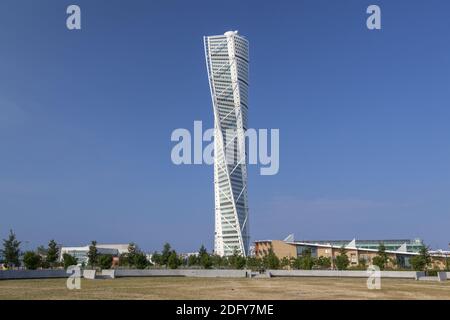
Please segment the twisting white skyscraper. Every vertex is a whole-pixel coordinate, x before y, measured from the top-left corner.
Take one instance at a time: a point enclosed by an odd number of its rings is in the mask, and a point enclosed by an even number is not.
[[[248,42],[245,38],[239,36],[237,31],[229,31],[222,35],[204,37],[205,53],[214,113],[215,132],[214,139],[214,178],[215,200],[215,253],[224,256],[229,256],[236,252],[244,256],[248,254],[250,236],[249,231],[247,192],[246,144],[245,133],[247,129],[248,93],[248,67],[249,63]]]

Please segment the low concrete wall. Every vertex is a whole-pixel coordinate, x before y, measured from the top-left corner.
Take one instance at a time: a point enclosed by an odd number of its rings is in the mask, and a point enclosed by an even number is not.
[[[425,275],[426,275],[424,271],[418,271],[416,272],[415,273],[415,280],[419,280],[421,278],[425,277]]]
[[[96,275],[96,270],[83,270],[83,278],[87,279],[91,279],[91,280],[95,279]]]
[[[446,281],[448,279],[447,274],[446,272],[438,272],[437,277],[439,282],[440,281]]]
[[[439,281],[439,278],[436,276],[424,276],[417,279],[420,281]]]
[[[60,269],[54,270],[4,270],[0,271],[0,280],[15,279],[32,279],[53,278],[65,278],[70,277],[66,270]]]
[[[224,277],[243,278],[247,276],[247,270],[216,270],[194,269],[146,269],[142,270],[132,269],[117,269],[115,272],[115,277]]]
[[[384,278],[395,278],[414,279],[416,278],[417,272],[413,271],[381,271],[381,277]]]
[[[101,272],[101,276],[104,278],[109,278],[114,279],[115,277],[115,271],[114,269],[111,269],[107,270],[102,270]]]
[[[272,277],[364,277],[368,277],[368,273],[365,271],[348,271],[326,270],[267,270],[268,274],[269,272]]]
[[[118,269],[116,270],[102,270],[101,278],[130,277],[207,277],[216,277],[243,278],[247,277],[247,270],[222,270],[188,269],[146,269],[142,270],[132,269]],[[0,271],[0,280],[5,279],[31,279],[54,278],[67,278],[70,274],[65,272],[67,270],[59,269],[57,270],[12,270]],[[83,270],[82,272],[84,279],[96,279],[95,270]]]
[[[132,269],[118,269],[114,270],[102,270],[102,278],[107,277],[111,278],[118,277],[206,277],[244,278],[248,276],[249,271],[245,270],[224,270],[186,269],[146,269],[142,270]],[[274,277],[347,277],[366,278],[370,275],[365,271],[345,271],[323,270],[267,270],[267,275]],[[0,280],[13,279],[31,279],[54,278],[67,278],[70,274],[66,273],[66,270],[60,269],[55,270],[8,270],[0,271]],[[381,278],[388,278],[419,279],[426,275],[422,272],[405,271],[381,271]],[[95,279],[94,270],[83,270],[83,277],[87,279]],[[441,272],[440,279],[450,279],[450,272]]]
[[[179,270],[174,270],[154,269],[156,270],[149,269],[145,269],[141,270],[137,269],[117,269],[115,273],[115,277],[153,277],[151,276],[158,277],[158,276],[162,277],[167,276],[165,277],[173,276],[171,277],[180,276],[184,276],[179,273]]]
[[[247,271],[245,270],[205,270],[199,269],[201,270],[183,270],[186,277],[222,277],[239,278],[243,278],[247,277]]]
[[[273,277],[346,277],[367,278],[370,274],[366,271],[355,271],[321,270],[268,270],[267,272]],[[381,278],[394,278],[415,279],[416,275],[416,272],[410,271],[381,271]]]

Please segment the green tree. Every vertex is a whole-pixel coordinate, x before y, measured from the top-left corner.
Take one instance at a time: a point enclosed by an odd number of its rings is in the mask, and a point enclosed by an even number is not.
[[[1,250],[1,252],[3,256],[4,263],[9,267],[16,267],[20,266],[19,255],[20,257],[20,246],[21,242],[17,240],[15,233],[11,230],[8,239],[3,239],[3,250]]]
[[[301,254],[302,255],[292,259],[291,264],[291,265],[294,269],[307,270],[311,270],[315,264],[316,266],[318,260],[313,257],[312,256],[311,250],[309,248],[305,248]]]
[[[139,250],[134,242],[133,244],[133,242],[128,245],[128,251],[126,255],[127,265],[131,267],[135,266],[136,255],[139,251]]]
[[[285,268],[290,266],[290,262],[291,262],[289,258],[287,257],[283,257],[280,261],[280,266],[281,268]]]
[[[138,269],[143,269],[147,268],[150,264],[150,263],[147,258],[146,254],[140,251],[134,255],[133,262],[134,266]]]
[[[311,270],[316,263],[315,259],[312,256],[311,249],[307,248],[304,250],[303,251],[301,257],[301,269],[306,270]]]
[[[429,248],[425,246],[422,246],[419,251],[419,254],[410,258],[410,263],[413,269],[417,271],[426,271],[428,266],[431,262],[431,257],[429,253]]]
[[[111,254],[103,254],[98,256],[98,263],[101,269],[110,269],[112,265],[113,257]]]
[[[223,268],[227,266],[228,266],[228,262],[227,258],[219,256],[220,255],[214,254],[212,256],[211,254],[211,259],[212,265],[216,268]]]
[[[35,270],[41,266],[42,259],[40,255],[33,251],[28,251],[26,252],[25,253],[23,259],[24,264],[26,268],[31,270]]]
[[[189,266],[195,266],[199,265],[199,259],[197,255],[193,254],[191,256],[190,254],[187,260],[188,267]]]
[[[263,257],[263,264],[266,269],[279,269],[280,267],[280,261],[278,257],[275,254],[271,248],[268,253],[268,254]]]
[[[167,266],[171,269],[176,269],[181,265],[181,261],[178,256],[176,252],[176,251],[173,250],[169,255],[167,261]]]
[[[158,265],[162,265],[162,255],[156,251],[154,252],[153,253],[151,259],[154,264]]]
[[[76,265],[78,264],[77,259],[73,256],[69,254],[65,253],[63,255],[63,264],[65,269],[66,269],[70,266]]]
[[[292,259],[291,260],[291,266],[294,270],[295,269],[299,270],[303,268],[303,265],[302,258],[303,257],[300,256],[296,257]]]
[[[200,263],[202,267],[206,269],[210,269],[212,266],[213,265],[211,257],[209,254],[205,254],[200,257]]]
[[[234,254],[228,258],[229,263],[232,268],[237,269],[243,269],[246,265],[246,258],[241,255],[236,250],[232,253]]]
[[[199,250],[198,255],[201,256],[207,254],[208,254],[207,251],[207,249],[203,246],[205,245],[201,245],[201,246]]]
[[[55,266],[57,263],[59,255],[59,248],[55,240],[51,239],[48,245],[48,247],[46,257],[46,261],[50,267],[55,267]]]
[[[384,270],[388,261],[388,254],[387,256],[385,245],[382,243],[380,243],[379,246],[377,256],[375,256],[372,260],[373,264],[379,267],[381,269],[379,270]]]
[[[121,255],[120,253],[119,260],[119,266],[125,267],[126,266],[130,266],[129,264],[128,257],[128,253],[122,253]]]
[[[338,270],[346,270],[348,267],[350,263],[349,259],[346,253],[346,250],[344,246],[342,246],[339,250],[339,254],[335,259],[335,263]]]
[[[151,264],[148,260],[146,254],[139,249],[138,245],[132,242],[128,246],[128,252],[120,255],[119,260],[119,264],[122,266],[134,267],[138,269],[144,269]],[[159,263],[160,255],[155,251],[152,257],[152,259],[155,263]]]
[[[171,247],[169,243],[165,243],[163,247],[163,249],[161,255],[161,265],[168,265],[168,260],[172,253]]]
[[[199,248],[198,256],[200,264],[203,268],[208,269],[212,267],[212,262],[211,258],[206,249],[203,245],[202,245],[200,249]]]
[[[328,269],[330,268],[332,263],[331,262],[331,258],[329,257],[320,256],[316,261],[316,265],[321,269]]]
[[[262,261],[260,258],[254,257],[248,257],[246,263],[247,268],[253,271],[258,271],[262,269],[263,267]]]
[[[372,261],[373,265],[377,266],[381,269],[379,270],[384,270],[385,268],[385,262],[382,257],[378,256],[376,256],[372,258]]]
[[[89,245],[88,258],[88,262],[91,267],[95,267],[98,261],[98,253],[97,246],[96,248],[97,243],[96,241],[92,241],[90,247]]]

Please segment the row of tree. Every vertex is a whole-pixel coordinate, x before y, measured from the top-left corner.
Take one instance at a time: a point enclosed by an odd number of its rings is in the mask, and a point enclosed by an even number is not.
[[[154,252],[149,262],[145,253],[134,243],[130,243],[127,252],[120,255],[119,260],[119,266],[132,268],[143,269],[153,265],[173,269],[181,267],[199,267],[207,269],[214,268],[228,268],[241,269],[246,268],[255,270],[288,268],[309,270],[314,269],[329,269],[333,267],[339,270],[349,269],[350,261],[345,247],[340,248],[339,253],[333,260],[329,257],[313,257],[310,249],[304,249],[301,255],[297,257],[279,259],[271,250],[263,258],[251,257],[246,258],[235,252],[231,257],[223,257],[213,254],[209,254],[203,244],[197,254],[192,254],[186,257],[181,257],[176,251],[172,249],[169,243],[165,243],[161,252]],[[36,251],[26,251],[23,255],[23,264],[27,269],[66,267],[78,264],[77,259],[70,254],[64,253],[62,257],[62,263],[58,261],[59,255],[59,248],[55,240],[50,240],[47,247],[40,246]],[[7,239],[3,239],[3,248],[0,252],[3,257],[2,263],[9,268],[19,267],[21,254],[20,247],[21,242],[17,238],[12,229]],[[110,254],[100,254],[97,248],[97,242],[92,240],[88,253],[88,267],[95,268],[108,269],[112,267],[114,257]],[[383,270],[389,267],[397,267],[400,262],[389,257],[383,244],[379,244],[378,254],[370,262]],[[427,247],[423,246],[417,255],[410,258],[410,263],[413,270],[426,270],[432,261]],[[366,269],[368,261],[360,259],[356,268]]]
[[[341,247],[338,253],[334,259],[330,257],[313,257],[310,249],[306,248],[303,250],[302,254],[297,257],[286,257],[279,259],[271,249],[263,258],[251,257],[243,257],[236,253],[229,257],[223,257],[213,254],[209,254],[204,246],[199,249],[198,253],[190,255],[186,258],[180,258],[167,242],[164,246],[162,253],[155,252],[152,257],[152,262],[159,267],[177,268],[181,266],[186,267],[199,267],[207,269],[214,268],[226,268],[241,269],[246,268],[254,270],[275,269],[287,269],[285,268],[306,270],[317,269],[329,269],[334,268],[339,270],[358,269],[365,270],[370,262],[361,258],[356,266],[352,266],[345,247]],[[380,244],[377,255],[372,259],[371,263],[377,266],[382,270],[389,268],[395,268],[399,266],[397,259],[390,258],[386,251],[384,244]],[[420,249],[419,254],[410,258],[410,263],[413,270],[422,271],[426,270],[430,266],[431,260],[428,247],[424,246]]]
[[[22,253],[20,249],[21,241],[18,240],[14,232],[10,229],[10,233],[7,239],[3,239],[3,248],[0,252],[2,259],[1,263],[8,268],[16,268],[21,266],[21,256],[22,258],[23,266],[30,270],[34,270],[40,268],[44,269],[62,267],[66,268],[72,265],[77,265],[79,262],[77,258],[67,253],[62,254],[62,262],[59,261],[60,252],[60,248],[55,240],[50,240],[47,247],[42,246],[38,247],[36,251],[26,251]],[[130,243],[128,247],[128,252],[120,255],[119,260],[121,266],[134,267],[139,269],[143,269],[151,265],[144,252],[142,252],[136,244]],[[113,263],[113,255],[109,254],[100,254],[97,248],[97,241],[92,241],[87,255],[88,259],[87,266],[95,268],[110,269]],[[82,267],[87,265],[83,260]]]
[[[280,260],[273,251],[269,251],[263,258],[251,257],[244,257],[236,252],[231,257],[223,257],[213,254],[209,254],[203,244],[198,252],[187,257],[182,257],[178,256],[175,250],[172,250],[170,244],[166,243],[163,248],[162,253],[154,252],[152,256],[152,262],[159,267],[165,267],[173,269],[180,267],[198,267],[208,269],[214,268],[219,269],[223,268],[242,269],[246,268],[254,270],[275,269],[290,267],[296,269],[311,269],[316,266],[318,268],[326,269],[330,268],[332,264],[330,258],[323,257],[315,258],[311,256],[311,251],[307,249],[303,251],[302,255],[296,258],[284,258]],[[336,258],[336,263],[344,270],[349,264],[348,256],[344,253]]]
[[[45,268],[52,268],[57,267],[60,265],[58,261],[59,255],[59,248],[55,240],[50,240],[46,249],[44,246],[39,247],[37,252],[33,251],[27,251],[23,253],[23,263],[27,269],[36,269],[40,267]],[[21,266],[20,258],[22,253],[20,249],[21,242],[17,238],[14,232],[11,229],[8,238],[3,239],[3,248],[0,252],[3,258],[1,262],[8,268],[13,268]]]

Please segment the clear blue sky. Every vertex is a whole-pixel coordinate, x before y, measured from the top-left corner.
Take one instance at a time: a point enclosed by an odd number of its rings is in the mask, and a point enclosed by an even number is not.
[[[214,122],[204,59],[202,36],[237,30],[250,40],[251,61],[249,126],[255,128],[280,128],[280,173],[274,176],[260,176],[258,167],[251,166],[249,176],[250,228],[252,239],[278,239],[294,232],[297,239],[340,238],[423,238],[430,246],[446,248],[450,238],[450,40],[450,1],[365,1],[241,1],[199,1],[3,0],[0,4],[0,237],[5,238],[11,227],[25,243],[24,249],[47,243],[52,238],[66,245],[85,244],[90,241],[124,243],[134,241],[147,251],[159,249],[166,240],[180,251],[195,251],[202,243],[212,249],[214,222],[213,167],[204,165],[174,167],[170,158],[172,129],[193,127],[193,120],[201,120],[210,128]],[[79,4],[82,10],[82,30],[74,32],[65,29],[66,9],[69,4]],[[382,31],[370,31],[365,27],[366,9],[369,4],[379,4],[382,11]]]

